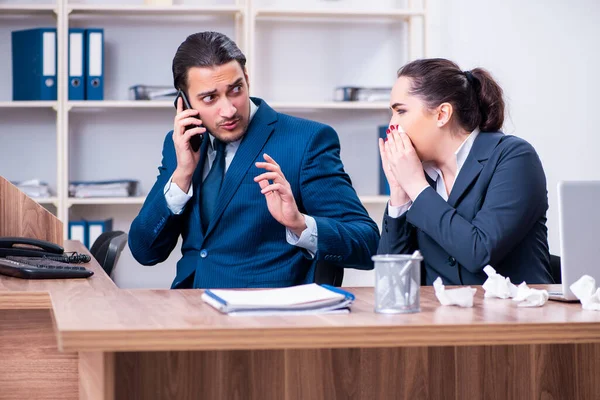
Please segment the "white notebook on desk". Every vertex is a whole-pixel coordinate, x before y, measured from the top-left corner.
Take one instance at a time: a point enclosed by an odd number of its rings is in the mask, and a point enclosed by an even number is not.
[[[223,313],[230,315],[278,315],[301,314],[336,313],[348,313],[351,305],[355,298],[353,294],[342,289],[326,285],[319,285],[315,283],[284,288],[252,290],[222,289],[206,289],[201,297],[205,302]]]

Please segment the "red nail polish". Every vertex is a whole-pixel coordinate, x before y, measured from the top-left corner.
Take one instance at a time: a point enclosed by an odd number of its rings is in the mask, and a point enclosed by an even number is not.
[[[387,142],[388,140],[388,138],[385,138],[384,142]]]
[[[387,133],[389,136],[390,132],[390,129],[387,129],[386,131],[386,135]]]
[[[395,126],[393,124],[390,128],[391,130],[395,130]]]

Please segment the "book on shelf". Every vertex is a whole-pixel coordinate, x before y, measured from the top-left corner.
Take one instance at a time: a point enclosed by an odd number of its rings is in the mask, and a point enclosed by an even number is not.
[[[13,95],[13,101],[57,101],[57,30],[53,27],[38,28],[14,31],[11,34],[11,44]],[[104,31],[100,28],[70,28],[68,46],[68,100],[104,100]]]
[[[84,86],[85,100],[99,101],[104,100],[104,30],[101,28],[86,28],[84,32],[84,76],[85,84]]]
[[[129,87],[129,100],[164,100],[175,99],[177,92],[173,87],[167,86],[155,86],[139,84]]]
[[[79,198],[108,197],[128,197],[135,196],[137,192],[138,181],[134,180],[107,180],[105,181],[71,181],[69,184],[69,196]]]
[[[360,87],[344,86],[335,88],[334,95],[334,101],[343,102],[349,101],[368,102],[389,102],[390,99],[391,87],[376,88]]]
[[[96,240],[102,233],[112,231],[113,227],[113,218],[102,220],[87,220],[83,219],[79,220],[73,220],[69,221],[69,225],[68,236],[69,240],[78,240],[87,247],[89,250]]]
[[[349,313],[351,305],[356,298],[352,293],[333,286],[312,283],[284,288],[266,289],[206,289],[202,295],[202,300],[224,314],[244,316],[255,315],[292,315],[334,313]]]
[[[105,232],[109,232],[113,230],[113,219],[111,218],[101,220],[86,220],[87,226],[88,244],[90,249],[101,234]]]
[[[57,46],[56,28],[50,27],[11,31],[12,90],[12,101],[57,101],[57,56],[56,52]]]

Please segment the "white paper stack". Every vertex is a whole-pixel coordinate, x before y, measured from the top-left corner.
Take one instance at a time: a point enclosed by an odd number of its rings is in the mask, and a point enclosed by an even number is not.
[[[138,182],[133,180],[115,180],[113,181],[74,181],[69,183],[69,193],[70,197],[84,198],[95,197],[124,197],[135,196]]]
[[[141,85],[134,85],[129,88],[129,100],[167,100],[171,99],[174,100],[177,94],[177,90],[176,90],[171,86],[163,86]]]
[[[47,183],[41,181],[37,179],[30,180],[19,182],[14,182],[15,186],[24,193],[28,196],[32,198],[45,198],[50,197],[50,191]]]
[[[315,283],[284,288],[252,290],[224,289],[206,289],[202,295],[203,301],[223,313],[230,315],[269,315],[335,313],[348,313],[351,305],[355,298],[353,294],[338,288],[327,285],[319,285]]]

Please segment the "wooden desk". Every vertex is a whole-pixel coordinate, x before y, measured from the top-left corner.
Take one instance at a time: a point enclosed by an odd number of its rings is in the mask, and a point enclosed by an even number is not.
[[[55,328],[55,347],[45,363],[65,357],[64,382],[43,382],[46,388],[61,386],[53,391],[65,399],[67,390],[83,399],[393,399],[399,398],[464,399],[597,399],[600,388],[600,312],[582,311],[580,305],[550,302],[542,308],[519,308],[510,300],[483,299],[483,290],[479,287],[473,309],[440,306],[430,287],[422,288],[421,313],[409,315],[380,315],[373,312],[373,288],[350,288],[358,297],[350,315],[279,317],[225,317],[202,302],[199,290],[122,290],[115,288],[101,270],[96,271],[93,282],[29,282],[0,278],[0,304],[7,304],[13,292],[20,301],[20,309],[39,317],[22,320],[19,329],[24,336],[44,326],[46,351],[51,337],[49,311],[38,308],[48,304],[36,290],[48,292]],[[13,329],[10,321],[0,323],[0,339]],[[24,362],[23,351],[14,351],[12,363]],[[19,286],[42,285],[31,290],[29,300]],[[4,369],[0,369],[0,385],[6,381]],[[79,380],[79,391],[66,383]],[[48,390],[36,398],[53,398]],[[12,347],[27,348],[17,340]],[[21,314],[12,314],[13,325]],[[46,311],[46,320],[40,317],[39,311]],[[3,389],[0,398],[21,398],[5,396]],[[77,363],[78,377],[72,366]],[[49,378],[40,373],[39,380]]]
[[[93,293],[100,293],[109,291],[116,292],[117,288],[95,260],[85,267],[94,270],[94,275],[87,279],[59,280],[24,280],[0,275],[0,399],[79,399],[78,356],[76,352],[59,352],[57,348],[57,336],[54,329],[51,297],[53,293],[75,293],[82,291]],[[85,246],[78,242],[69,242],[65,245],[68,251],[86,252]]]

